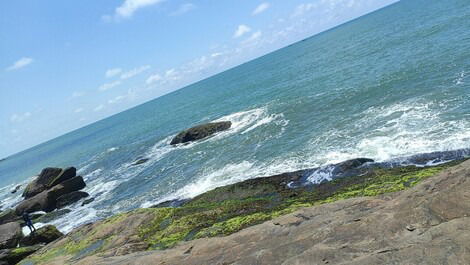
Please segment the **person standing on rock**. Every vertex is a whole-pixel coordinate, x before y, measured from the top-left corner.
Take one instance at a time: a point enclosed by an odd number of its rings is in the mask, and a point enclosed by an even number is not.
[[[25,223],[28,227],[30,229],[31,233],[34,233],[36,230],[28,213],[29,212],[24,211],[22,216],[24,221],[25,221]]]

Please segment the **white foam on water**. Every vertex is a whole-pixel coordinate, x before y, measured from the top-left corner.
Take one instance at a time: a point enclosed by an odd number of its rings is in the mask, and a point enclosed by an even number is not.
[[[244,161],[237,164],[228,164],[221,168],[217,169],[207,169],[194,181],[180,189],[176,192],[170,195],[157,200],[143,203],[141,207],[149,207],[158,203],[170,200],[179,199],[191,198],[220,186],[228,185],[248,179],[250,177],[253,170],[253,163],[248,161]]]

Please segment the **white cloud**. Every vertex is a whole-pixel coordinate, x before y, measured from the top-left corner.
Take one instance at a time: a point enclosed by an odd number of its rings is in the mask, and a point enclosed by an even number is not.
[[[104,109],[104,105],[102,104],[98,106],[93,109],[93,111],[97,112],[103,110]]]
[[[30,118],[33,115],[29,112],[24,112],[26,113],[18,114],[14,114],[10,117],[10,121],[19,123],[24,121]]]
[[[74,91],[72,94],[72,98],[75,98],[80,97],[84,95],[85,95],[85,93],[80,91]]]
[[[6,69],[8,71],[17,70],[21,68],[25,67],[30,64],[33,63],[34,59],[27,57],[23,57],[14,63]]]
[[[121,81],[117,80],[119,81],[115,81],[110,83],[106,83],[102,85],[98,88],[101,91],[105,91],[117,86],[121,84]]]
[[[306,3],[298,5],[291,16],[292,17],[296,17],[301,16],[310,11],[314,8],[317,7],[312,3]]]
[[[112,68],[114,69],[110,69],[105,72],[105,76],[106,78],[110,78],[120,74],[122,71],[122,69],[120,68]]]
[[[159,81],[163,79],[162,78],[159,74],[152,74],[154,75],[149,76],[146,81],[146,84],[151,84]]]
[[[149,65],[145,65],[140,67],[139,67],[128,71],[121,74],[120,78],[123,79],[128,79],[138,75],[150,69],[150,67]]]
[[[243,24],[241,25],[239,25],[233,36],[233,38],[238,38],[251,31],[251,28]]]
[[[256,7],[252,13],[253,17],[255,15],[257,15],[263,12],[269,8],[270,7],[270,3],[266,2],[265,2],[263,3],[262,3],[258,6]]]
[[[125,98],[126,97],[121,95],[119,96],[118,96],[113,99],[108,100],[108,104],[114,104],[119,102]]]
[[[120,5],[122,6],[117,7],[115,11],[115,17],[120,18],[128,18],[132,17],[135,12],[139,9],[153,5],[163,2],[163,0],[126,0]]]
[[[256,44],[256,41],[262,36],[262,32],[261,31],[257,31],[255,32],[248,38],[241,43],[243,44]]]
[[[194,4],[190,3],[185,3],[181,5],[180,5],[178,9],[170,14],[170,16],[177,16],[182,15],[190,11],[195,9],[197,7]]]
[[[85,109],[82,108],[78,108],[73,111],[76,113],[84,112],[82,111]]]

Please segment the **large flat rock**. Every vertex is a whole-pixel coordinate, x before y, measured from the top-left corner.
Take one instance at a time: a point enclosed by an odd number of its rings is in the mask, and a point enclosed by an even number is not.
[[[176,247],[168,250],[139,252],[126,255],[106,258],[91,255],[75,263],[78,264],[257,264],[374,264],[467,264],[470,260],[470,160],[426,180],[409,190],[378,197],[355,198],[303,209],[296,212],[243,230],[229,236],[194,240],[180,244]],[[55,264],[62,264],[58,259]]]

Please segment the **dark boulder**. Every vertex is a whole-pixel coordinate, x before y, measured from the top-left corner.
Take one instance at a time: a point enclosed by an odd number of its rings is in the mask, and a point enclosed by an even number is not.
[[[182,143],[190,142],[206,138],[216,133],[221,131],[228,130],[231,126],[231,121],[223,121],[221,122],[217,122],[204,124],[196,126],[181,132],[173,138],[170,144],[174,145]]]
[[[47,213],[41,216],[36,218],[32,218],[33,222],[36,223],[48,223],[61,217],[66,214],[70,213],[72,211],[69,209],[60,209],[55,211]]]
[[[351,176],[357,174],[358,174],[357,169],[363,165],[367,163],[375,162],[374,161],[374,160],[367,158],[357,158],[355,159],[347,160],[343,162],[334,165],[334,170],[333,170],[331,175],[344,177],[345,176]]]
[[[68,194],[63,195],[57,198],[57,203],[56,205],[58,209],[62,208],[66,206],[74,203],[80,200],[89,196],[89,194],[85,192],[81,191],[75,191]]]
[[[148,158],[142,158],[135,161],[135,162],[131,164],[131,166],[135,166],[146,163],[147,162],[151,159]]]
[[[13,194],[15,194],[21,187],[21,185],[17,185],[11,192]]]
[[[56,202],[57,196],[53,193],[49,191],[44,191],[30,198],[23,201],[17,206],[15,210],[16,214],[20,216],[24,212],[33,213],[31,212],[41,211],[50,212],[56,209]]]
[[[70,168],[63,169],[59,174],[59,175],[52,180],[51,181],[48,185],[48,187],[52,187],[65,181],[73,178],[76,177],[76,168],[74,167],[68,167]]]
[[[89,204],[95,200],[95,198],[90,198],[85,200],[84,200],[81,205],[81,206],[85,206],[85,205]]]
[[[19,243],[21,247],[26,246],[32,246],[38,244],[47,244],[63,236],[63,235],[55,226],[51,225],[47,225],[47,226],[37,229],[35,233],[31,233],[31,234],[21,239]]]
[[[0,251],[0,265],[6,264],[7,265],[11,265],[19,263],[19,262],[43,247],[42,245],[36,245],[34,246],[25,247],[10,249],[5,249]]]
[[[65,181],[53,187],[48,191],[52,193],[57,197],[55,198],[57,198],[75,191],[78,191],[86,187],[86,185],[82,177],[81,176],[77,176],[77,177],[72,178]]]
[[[18,205],[15,210],[17,215],[21,215],[25,211],[31,213],[31,212],[40,211],[51,212],[57,208],[57,199],[61,196],[83,189],[86,185],[81,176],[79,176],[67,180],[55,186],[48,190],[42,192],[30,198],[25,200]]]
[[[17,222],[11,222],[6,224],[0,225],[0,249],[3,249],[12,248],[16,247],[19,241],[22,237],[23,236],[21,227],[19,223]]]
[[[9,209],[0,213],[0,225],[12,222],[20,221],[21,219],[21,217],[17,215],[13,209]]]
[[[27,199],[32,197],[36,195],[49,188],[49,184],[62,172],[62,168],[44,168],[36,179],[29,183],[25,189],[22,196]]]

